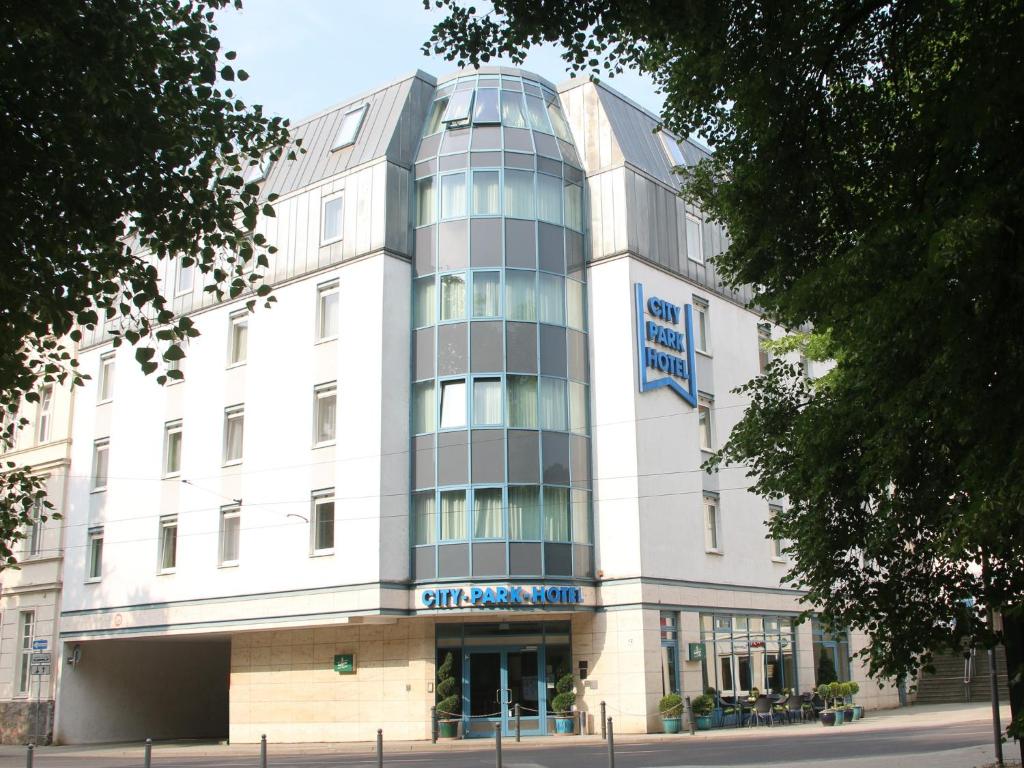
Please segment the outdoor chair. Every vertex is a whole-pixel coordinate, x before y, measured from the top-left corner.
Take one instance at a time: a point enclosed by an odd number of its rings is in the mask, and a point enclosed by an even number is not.
[[[753,704],[753,717],[750,719],[758,725],[763,721],[767,721],[767,725],[773,725],[774,721],[773,705],[771,701],[767,696],[762,694]]]
[[[785,704],[785,713],[788,723],[792,723],[796,719],[801,722],[804,718],[804,699],[799,695],[794,693],[789,696]]]
[[[719,706],[721,707],[723,715],[721,725],[723,728],[727,724],[734,726],[740,726],[742,722],[741,710],[734,697],[722,696],[718,696]],[[731,717],[733,722],[728,722]]]

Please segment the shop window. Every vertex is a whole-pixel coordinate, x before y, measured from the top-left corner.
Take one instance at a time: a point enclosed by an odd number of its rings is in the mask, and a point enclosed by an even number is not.
[[[831,626],[828,621],[820,617],[812,617],[811,629],[816,686],[827,683],[850,680],[850,658],[848,632],[838,629]]]
[[[662,696],[671,693],[679,693],[680,689],[679,670],[678,615],[673,612],[660,612],[661,662]]]
[[[221,508],[219,532],[219,565],[223,567],[237,565],[239,560],[240,544],[240,507],[236,505]]]
[[[311,530],[311,555],[332,554],[335,544],[335,504],[334,491],[331,489],[314,493],[312,499],[312,513],[310,518]]]
[[[441,382],[441,406],[440,429],[447,429],[462,428],[466,426],[466,413],[467,409],[466,394],[466,380],[458,380],[450,380]]]

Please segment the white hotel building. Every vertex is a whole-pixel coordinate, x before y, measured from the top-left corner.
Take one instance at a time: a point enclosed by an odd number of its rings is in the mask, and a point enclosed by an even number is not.
[[[665,692],[810,690],[819,675],[846,677],[860,636],[826,636],[812,622],[794,626],[799,594],[779,584],[788,567],[777,544],[764,538],[772,505],[748,492],[743,468],[706,474],[700,464],[725,439],[746,405],[732,390],[759,373],[763,327],[746,293],[721,286],[711,259],[728,242],[725,233],[679,199],[672,166],[694,163],[705,150],[657,130],[658,119],[604,85],[577,80],[558,87],[522,70],[486,69],[437,80],[421,71],[314,116],[294,127],[307,153],[260,170],[264,192],[280,195],[260,229],[279,250],[269,261],[277,306],[247,314],[242,302],[216,304],[192,272],[162,263],[176,311],[191,314],[202,335],[188,348],[184,381],[161,388],[101,332],[83,342],[79,360],[94,379],[76,395],[68,501],[55,738],[65,743],[175,737],[225,737],[237,742],[369,740],[381,727],[389,739],[428,739],[438,663],[452,652],[464,735],[489,734],[520,703],[525,733],[547,734],[556,677],[571,670],[591,729],[602,700],[620,732],[659,731],[658,701]],[[896,692],[869,684],[855,667],[866,706],[894,706]]]

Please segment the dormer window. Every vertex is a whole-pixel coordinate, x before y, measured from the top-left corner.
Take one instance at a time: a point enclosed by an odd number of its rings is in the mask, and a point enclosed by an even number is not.
[[[344,116],[340,127],[332,146],[332,150],[337,150],[354,144],[368,108],[368,104],[363,104],[348,111]]]
[[[265,179],[269,172],[273,159],[269,152],[262,157],[258,163],[249,165],[245,170],[243,174],[243,181],[247,184],[261,181]]]
[[[470,115],[474,93],[471,89],[466,91],[458,91],[453,94],[448,102],[442,121],[447,124],[463,124],[468,122]]]

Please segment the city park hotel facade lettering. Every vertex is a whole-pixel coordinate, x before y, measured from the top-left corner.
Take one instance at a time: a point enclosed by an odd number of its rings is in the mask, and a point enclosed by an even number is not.
[[[249,314],[242,303],[216,304],[193,269],[177,261],[157,263],[176,312],[190,313],[201,333],[182,363],[185,381],[158,388],[101,329],[83,339],[78,357],[90,380],[76,393],[66,494],[64,576],[55,656],[56,740],[67,743],[165,738],[230,738],[233,742],[365,740],[382,727],[390,740],[429,738],[439,670],[453,678],[458,704],[447,716],[467,739],[511,730],[517,704],[525,734],[553,734],[555,684],[572,673],[583,727],[593,731],[603,701],[621,733],[659,731],[658,701],[666,693],[810,690],[820,678],[859,679],[866,706],[895,706],[895,692],[871,684],[850,657],[864,638],[828,630],[816,620],[797,624],[800,593],[779,585],[788,567],[781,542],[767,540],[765,523],[779,507],[749,493],[745,468],[701,469],[740,417],[747,402],[734,392],[766,364],[760,342],[775,333],[749,306],[749,290],[724,288],[711,258],[727,246],[727,234],[679,197],[674,167],[696,164],[707,150],[658,128],[657,118],[603,84],[576,80],[559,86],[519,69],[487,68],[440,79],[419,71],[301,121],[293,130],[307,152],[250,170],[276,210],[257,227],[277,249],[267,270],[277,305]]]

